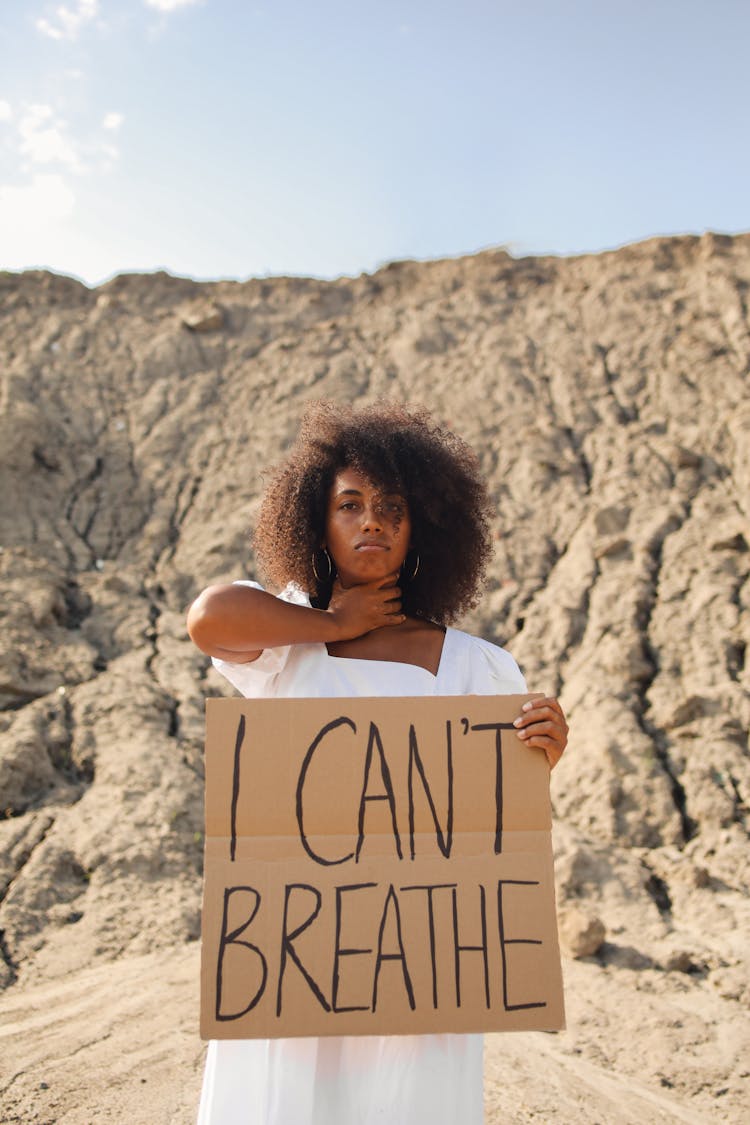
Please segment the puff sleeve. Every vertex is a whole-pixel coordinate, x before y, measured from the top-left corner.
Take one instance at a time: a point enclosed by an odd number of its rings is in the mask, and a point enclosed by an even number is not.
[[[246,698],[266,696],[273,693],[273,684],[276,678],[285,668],[289,660],[293,646],[289,645],[264,649],[256,661],[237,663],[213,657],[212,662],[217,671],[222,675]],[[297,586],[290,584],[278,595],[280,599],[294,604],[310,606],[309,597]],[[238,580],[232,585],[243,585],[260,590],[264,589],[259,583],[249,580]]]

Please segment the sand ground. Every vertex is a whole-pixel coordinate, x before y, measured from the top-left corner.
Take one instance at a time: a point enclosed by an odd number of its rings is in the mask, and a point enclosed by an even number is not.
[[[191,1125],[196,1116],[204,1048],[197,1034],[199,951],[197,942],[152,955],[130,958],[74,974],[62,983],[44,984],[6,997],[0,1004],[0,1052],[3,1062],[2,1120],[9,1125],[89,1125],[108,1122],[135,1125]],[[568,1029],[560,1033],[487,1035],[485,1053],[485,1100],[487,1125],[521,1125],[548,1122],[558,1125],[637,1125],[659,1123],[741,1122],[748,1119],[741,1089],[725,1091],[711,1077],[725,1066],[726,1039],[733,1029],[716,1027],[710,998],[673,986],[669,998],[644,989],[640,1007],[633,1005],[631,982],[620,983],[596,964],[566,961]],[[674,1048],[685,1022],[695,1025],[688,1045]],[[672,1010],[672,1035],[663,1020],[665,1001]],[[750,1043],[750,1020],[739,1033]],[[750,1084],[750,1065],[745,1067],[745,1085]]]

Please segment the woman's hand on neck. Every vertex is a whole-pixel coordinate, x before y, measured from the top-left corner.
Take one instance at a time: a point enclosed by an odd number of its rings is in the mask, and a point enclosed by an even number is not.
[[[336,622],[337,641],[347,641],[360,637],[378,629],[402,625],[407,620],[402,611],[400,588],[397,584],[399,574],[393,573],[370,582],[361,582],[345,586],[338,577],[334,582],[330,601],[326,611]]]

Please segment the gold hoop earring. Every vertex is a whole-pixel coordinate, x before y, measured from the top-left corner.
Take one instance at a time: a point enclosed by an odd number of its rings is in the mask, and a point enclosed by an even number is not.
[[[404,570],[404,566],[402,563],[402,579],[408,582],[410,582],[414,580],[420,568],[420,556],[418,552],[415,552],[416,556],[414,566],[411,574],[407,575]]]
[[[325,578],[320,577],[316,564],[316,552],[313,552],[311,559],[313,573],[316,580],[319,585],[324,585],[331,581],[333,574],[333,562],[326,548],[322,547],[320,551],[325,558],[327,566],[327,574]]]

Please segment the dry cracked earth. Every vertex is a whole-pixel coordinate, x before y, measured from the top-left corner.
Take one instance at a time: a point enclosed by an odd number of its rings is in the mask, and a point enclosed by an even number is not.
[[[748,896],[750,545],[750,236],[652,239],[595,257],[514,259],[499,250],[450,261],[393,263],[372,276],[325,282],[294,277],[204,284],[163,275],[117,277],[96,290],[50,273],[0,274],[0,575],[0,732],[0,1117],[9,1123],[189,1123],[196,1113],[202,1051],[196,1028],[202,817],[203,696],[227,691],[184,635],[184,608],[208,582],[256,574],[249,536],[265,469],[283,454],[309,398],[367,401],[384,395],[424,403],[476,447],[496,505],[496,555],[485,597],[465,626],[511,648],[534,690],[559,692],[571,722],[571,746],[553,778],[557,880],[569,1026],[566,1033],[487,1037],[486,1121],[523,1123],[742,1122],[750,1117],[750,908]]]

